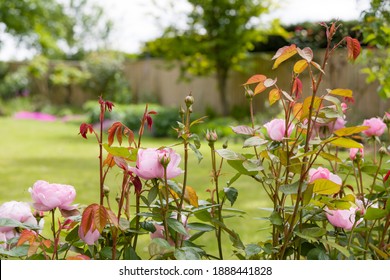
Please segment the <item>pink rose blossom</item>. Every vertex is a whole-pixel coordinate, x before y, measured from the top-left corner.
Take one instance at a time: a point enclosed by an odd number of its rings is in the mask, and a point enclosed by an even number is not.
[[[285,136],[286,128],[286,124],[284,119],[273,119],[273,120],[265,124],[264,125],[270,138],[274,141],[282,141]],[[292,123],[288,128],[287,134],[288,138],[291,134],[294,127]]]
[[[369,128],[362,132],[368,137],[377,136],[381,136],[384,132],[386,128],[386,124],[379,118],[370,118],[372,119],[367,119],[363,121],[363,126],[369,126]]]
[[[0,218],[7,218],[12,219],[25,224],[32,226],[38,226],[38,224],[36,218],[34,217],[28,204],[24,202],[11,201],[5,203],[0,206]],[[11,231],[15,228],[12,227],[0,227],[0,232],[4,233],[10,231]]]
[[[174,150],[170,148],[158,149],[149,148],[147,149],[139,149],[137,158],[136,167],[131,167],[130,170],[140,177],[146,180],[158,178],[164,178],[164,168],[162,163],[166,163],[168,165],[166,166],[167,180],[178,176],[183,173],[179,166],[181,159],[180,155],[174,152]]]
[[[357,211],[361,210],[357,206],[353,206],[348,209],[339,210],[341,209],[339,209],[331,210],[326,207],[325,208],[325,214],[328,220],[333,226],[342,228],[348,230],[352,229],[352,228],[355,223],[356,217],[356,211]],[[356,222],[356,224],[358,224],[363,220],[361,219]]]
[[[309,183],[313,183],[315,180],[320,179],[327,179],[339,185],[343,184],[342,183],[342,179],[339,176],[332,173],[327,169],[322,167],[317,168],[319,169],[313,169],[313,168],[309,170],[309,174],[310,180],[309,178]]]
[[[357,154],[359,153],[361,158],[365,157],[364,156],[364,152],[363,148],[351,148],[350,151],[349,156],[351,160],[355,160]]]
[[[100,235],[99,231],[96,228],[94,231],[88,230],[86,234],[84,236],[82,229],[82,228],[80,225],[78,232],[79,237],[87,244],[90,245],[92,245],[99,239]]]
[[[74,187],[69,185],[55,184],[51,184],[45,181],[39,180],[34,184],[32,188],[28,188],[34,202],[32,206],[36,209],[40,211],[49,211],[57,208],[65,210],[74,210],[77,206],[71,204],[75,198],[76,194]]]

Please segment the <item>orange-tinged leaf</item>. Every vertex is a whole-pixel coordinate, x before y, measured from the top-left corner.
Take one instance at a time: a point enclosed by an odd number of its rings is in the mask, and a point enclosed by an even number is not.
[[[319,194],[330,195],[335,194],[339,192],[341,188],[341,185],[337,184],[334,182],[330,180],[326,179],[318,179],[313,182],[314,186],[313,189],[313,193]]]
[[[199,206],[198,201],[198,197],[195,191],[192,187],[188,186],[186,186],[185,191],[184,197],[187,202],[191,205],[195,207],[197,207]]]
[[[301,103],[298,103],[294,104],[293,111],[293,115],[294,113],[295,118],[300,119],[301,119],[303,104]]]
[[[275,89],[272,89],[269,93],[269,101],[270,105],[272,105],[276,102],[281,98],[279,89],[273,88]]]
[[[344,97],[350,98],[354,95],[353,94],[352,90],[348,89],[336,88],[338,89],[329,90],[327,91],[331,94]]]
[[[254,94],[255,95],[256,95],[266,90],[266,87],[263,82],[262,82],[258,84],[255,89]]]
[[[356,126],[352,127],[346,127],[339,129],[335,131],[334,132],[335,135],[340,136],[348,136],[359,133],[368,129],[370,127],[368,126]]]
[[[116,131],[116,137],[120,146],[122,143],[122,127],[118,127],[118,129]]]
[[[276,69],[280,64],[293,56],[297,53],[297,49],[295,44],[292,44],[292,45],[284,49],[283,50],[280,56],[278,56],[273,65],[272,69]],[[277,53],[278,54],[279,50]],[[276,54],[274,57],[275,58]]]
[[[300,56],[305,60],[310,63],[312,61],[313,57],[313,52],[310,47],[306,47],[303,49],[297,48],[297,51]]]
[[[52,243],[51,240],[45,240],[41,243],[47,248],[50,248]]]
[[[21,233],[19,239],[17,243],[17,246],[19,246],[23,244],[28,241],[31,244],[35,242],[36,237],[36,233],[30,230],[24,229]]]
[[[95,230],[96,228],[94,224],[94,216],[97,208],[99,208],[99,205],[95,203],[90,205],[83,211],[81,222],[81,229],[84,234],[85,234],[90,230]]]
[[[310,110],[310,106],[312,102],[312,97],[310,96],[304,100],[302,110],[302,114],[300,119],[302,120],[309,117]],[[321,105],[322,101],[322,99],[318,97],[314,97],[313,106],[312,112],[314,113],[317,112]]]
[[[298,61],[294,64],[294,68],[293,69],[295,73],[299,74],[303,72],[308,66],[308,62],[304,59]]]
[[[113,167],[115,164],[115,162],[112,154],[108,153],[106,158],[103,163],[103,166],[107,166],[106,165],[110,167]]]
[[[106,225],[108,216],[106,208],[102,205],[99,205],[99,207],[97,207],[95,212],[94,215],[94,223],[97,230],[101,233]]]
[[[36,253],[40,245],[40,243],[38,242],[30,242],[30,245],[28,249],[27,256],[30,257]]]
[[[247,82],[242,85],[246,85],[262,82],[264,81],[268,78],[265,75],[258,74],[251,76],[247,81]]]
[[[356,39],[348,36],[346,38],[348,53],[348,59],[352,61],[355,61],[359,55],[361,51],[361,47],[359,41]]]
[[[119,225],[118,219],[116,215],[114,214],[112,210],[108,209],[107,210],[108,219],[110,220],[111,224],[112,224],[116,227],[120,226]]]

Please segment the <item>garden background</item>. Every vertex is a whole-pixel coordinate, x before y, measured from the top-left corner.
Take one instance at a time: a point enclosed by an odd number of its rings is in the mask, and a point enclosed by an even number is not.
[[[200,150],[205,158],[199,163],[196,157],[190,158],[190,166],[197,169],[188,179],[188,186],[196,186],[199,197],[211,187],[210,168],[211,160],[204,137],[207,129],[215,130],[219,137],[218,146],[229,140],[229,148],[239,150],[241,146],[240,139],[229,127],[249,122],[249,108],[243,85],[247,79],[255,73],[261,73],[269,77],[286,77],[277,81],[281,87],[289,88],[292,62],[285,67],[273,70],[271,58],[280,47],[293,43],[301,47],[311,47],[319,58],[323,56],[326,34],[318,23],[305,22],[286,26],[276,21],[260,30],[257,25],[250,28],[258,34],[234,43],[245,45],[232,59],[232,63],[228,64],[224,96],[226,100],[222,102],[218,69],[225,66],[218,60],[211,59],[218,54],[205,55],[211,39],[194,38],[194,33],[181,33],[170,26],[160,38],[147,42],[139,54],[131,54],[109,50],[106,39],[110,31],[112,22],[103,16],[104,10],[85,1],[54,1],[24,0],[16,4],[11,1],[3,1],[0,5],[0,23],[3,31],[18,39],[23,45],[35,50],[36,55],[29,60],[0,62],[0,124],[2,128],[0,144],[3,150],[0,157],[0,203],[12,200],[28,201],[30,197],[28,190],[39,179],[76,186],[78,204],[88,204],[91,199],[98,200],[97,147],[92,141],[86,141],[78,135],[81,122],[98,123],[100,111],[97,102],[99,95],[115,103],[114,111],[107,117],[108,121],[121,121],[130,128],[136,130],[143,115],[145,104],[157,112],[152,130],[146,133],[145,146],[158,146],[169,145],[175,142],[175,132],[172,127],[180,120],[179,111],[185,97],[191,93],[195,101],[193,107],[194,119],[206,115],[207,119],[195,129],[204,142]],[[342,50],[336,52],[327,65],[326,81],[321,85],[321,90],[338,87],[351,89],[354,93],[354,102],[347,114],[350,126],[357,125],[370,116],[382,117],[389,107],[388,60],[389,32],[388,2],[371,0],[371,9],[355,21],[341,22],[340,36],[353,36],[358,38],[364,49],[362,56],[352,64],[347,64]],[[254,242],[266,235],[267,224],[262,219],[262,208],[269,207],[264,200],[265,193],[248,179],[239,178],[240,193],[231,213],[238,214],[228,223],[241,225],[237,230],[243,240]],[[280,113],[279,107],[270,107],[268,95],[262,95],[254,101],[255,118],[259,123],[270,120]],[[116,174],[112,174],[107,184],[113,197],[117,194],[121,179]],[[221,181],[228,181],[234,174],[234,170],[228,167],[221,176]],[[304,88],[310,88],[309,76],[303,74],[301,78]],[[248,7],[259,5],[258,1],[237,1]],[[251,17],[267,14],[267,9],[255,11]],[[216,250],[215,244],[208,244],[206,234],[204,243],[212,250]],[[96,42],[96,48],[92,49],[86,47],[90,41]],[[374,25],[371,17],[379,21],[382,27]],[[198,42],[196,46],[189,47],[188,42]],[[228,236],[224,236],[224,242],[230,242]],[[167,48],[171,47],[176,53],[172,54]],[[227,247],[225,253],[229,257],[230,251]],[[222,10],[225,1],[220,2]],[[187,51],[179,54],[179,49]],[[190,41],[185,41],[187,34]]]

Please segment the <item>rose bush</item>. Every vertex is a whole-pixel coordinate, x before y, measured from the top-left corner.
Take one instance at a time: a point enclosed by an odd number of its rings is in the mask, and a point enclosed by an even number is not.
[[[215,130],[207,130],[204,137],[209,147],[211,184],[205,193],[200,193],[198,186],[188,186],[188,175],[192,172],[197,176],[196,169],[189,166],[191,151],[199,162],[204,158],[200,150],[202,138],[192,132],[194,126],[204,121],[204,118],[192,120],[194,97],[189,94],[184,100],[184,106],[180,110],[181,120],[175,128],[179,141],[170,147],[144,148],[142,140],[145,129],[152,129],[155,112],[146,106],[138,132],[133,131],[120,122],[115,122],[104,132],[105,115],[115,109],[114,104],[99,97],[100,128],[86,123],[80,124],[80,135],[87,140],[91,134],[96,138],[98,149],[99,183],[99,201],[83,206],[72,205],[76,194],[75,189],[70,186],[37,181],[31,189],[32,205],[36,210],[48,212],[47,218],[51,218],[51,237],[41,235],[38,222],[25,204],[11,213],[15,203],[1,206],[0,217],[0,255],[11,258],[46,259],[141,259],[139,239],[147,237],[148,259],[225,259],[222,235],[227,235],[232,243],[232,255],[240,259],[390,259],[390,173],[386,160],[388,153],[382,137],[387,125],[379,118],[372,118],[357,126],[347,126],[346,103],[353,99],[353,91],[343,88],[320,90],[329,59],[340,46],[346,45],[349,60],[355,60],[360,52],[360,43],[348,36],[335,43],[333,37],[339,26],[333,22],[330,26],[323,24],[327,35],[327,48],[321,64],[315,62],[313,50],[292,45],[279,49],[273,58],[275,69],[288,60],[297,58],[292,67],[291,93],[278,86],[277,79],[256,73],[244,83],[245,95],[249,102],[250,123],[231,127],[243,140],[243,148],[237,151],[231,150],[227,143],[221,144]],[[243,214],[239,210],[232,208],[239,196],[241,178],[246,176],[267,195],[267,205],[257,205],[268,213],[262,218],[269,223],[269,237],[247,244],[235,231],[240,225],[228,223],[230,217]],[[270,105],[279,104],[281,111],[280,118],[261,124],[255,123],[253,98],[267,92]],[[120,181],[115,199],[105,184],[108,172],[114,172]],[[203,235],[213,235],[217,252],[207,252],[199,238]],[[374,140],[373,161],[367,155],[372,150],[362,150],[369,139]],[[305,88],[299,77],[307,73],[311,82],[311,88]],[[233,169],[233,176],[224,183],[220,174],[230,174]],[[54,215],[58,208],[60,216]],[[14,238],[6,237],[11,232]],[[377,155],[377,144],[381,146]],[[177,149],[182,149],[180,156]]]

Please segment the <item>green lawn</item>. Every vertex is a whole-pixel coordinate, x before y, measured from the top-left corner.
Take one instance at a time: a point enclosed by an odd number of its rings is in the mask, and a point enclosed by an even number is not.
[[[76,189],[77,195],[75,203],[82,204],[89,204],[98,201],[98,149],[95,138],[91,136],[87,141],[78,135],[79,123],[47,122],[41,122],[30,120],[16,120],[9,118],[0,118],[0,125],[2,132],[0,143],[2,150],[0,158],[0,203],[11,200],[30,201],[28,190],[36,181],[41,179],[51,182],[73,185]],[[260,230],[265,227],[265,223],[256,219],[266,213],[260,212],[259,207],[268,207],[265,195],[259,185],[251,179],[242,177],[233,186],[239,190],[239,196],[233,207],[247,212],[242,217],[226,219],[226,224],[240,234],[241,238],[245,244],[262,240],[267,236],[268,231]],[[199,165],[196,157],[191,153],[190,171],[188,184],[195,189],[200,199],[207,199],[209,194],[206,189],[212,188],[210,180],[210,154],[208,144],[203,141],[201,151],[205,157]],[[158,139],[144,138],[143,147],[159,147],[163,145],[170,145],[175,143],[175,139]],[[119,191],[120,177],[113,172],[107,183],[111,190],[112,200]],[[204,243],[212,252],[216,254],[216,248],[213,233],[203,235],[199,241]],[[236,173],[226,165],[221,181],[221,186]],[[232,250],[231,243],[228,236],[224,236],[226,258],[230,258]],[[241,149],[239,144],[230,143],[229,149]],[[147,236],[143,236],[144,244],[148,244]],[[176,152],[181,152],[179,145]],[[147,256],[146,245],[144,251]]]

